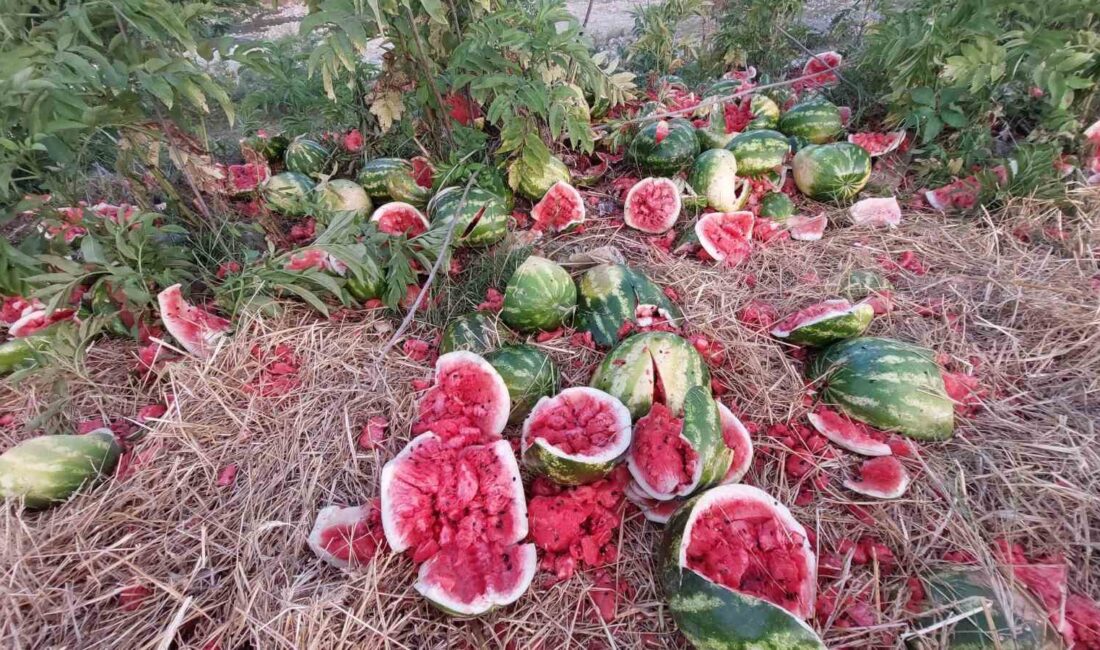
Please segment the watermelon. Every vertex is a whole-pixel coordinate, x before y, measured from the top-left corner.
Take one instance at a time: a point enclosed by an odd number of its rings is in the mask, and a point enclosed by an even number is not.
[[[272,176],[261,185],[261,193],[266,203],[266,207],[273,212],[291,216],[299,216],[309,213],[309,202],[308,198],[313,192],[314,184],[306,175],[294,172],[284,172]]]
[[[803,87],[818,88],[836,85],[840,81],[835,70],[841,66],[843,58],[840,54],[834,51],[826,51],[813,56],[805,63],[801,77],[810,77],[802,80]]]
[[[418,407],[418,417],[412,426],[413,435],[432,431],[445,441],[496,440],[507,425],[510,406],[510,394],[502,377],[488,361],[472,352],[455,351],[441,355],[436,361],[432,387],[421,397]]]
[[[825,650],[824,645],[805,620],[811,617],[816,598],[816,560],[809,543],[806,530],[793,517],[788,509],[762,490],[746,485],[723,485],[707,491],[685,503],[669,520],[658,553],[660,576],[673,618],[682,633],[698,648]]]
[[[744,130],[749,131],[768,129],[773,129],[777,126],[781,111],[777,103],[765,95],[757,94],[741,101],[742,107],[747,103],[751,119]]]
[[[585,205],[581,194],[574,187],[563,181],[558,181],[547,190],[542,198],[532,209],[531,215],[534,222],[534,229],[553,232],[568,231],[585,220]]]
[[[608,347],[618,344],[623,324],[628,322],[637,324],[638,309],[648,306],[655,307],[659,313],[664,313],[673,327],[681,323],[682,315],[678,307],[672,303],[660,288],[642,273],[626,265],[614,264],[604,264],[592,267],[578,280],[578,307],[576,317],[576,326],[578,330],[589,332],[597,346]]]
[[[751,238],[754,221],[753,213],[746,211],[739,211],[730,213],[709,213],[702,216],[696,223],[694,229],[700,244],[710,257],[729,266],[737,265],[747,259],[751,252]]]
[[[672,180],[667,178],[652,177],[641,180],[634,184],[628,192],[624,204],[624,222],[630,227],[652,234],[664,233],[674,226],[679,216],[682,206],[680,190]]]
[[[885,198],[868,198],[859,200],[849,208],[849,214],[854,225],[858,226],[889,227],[895,227],[900,223],[902,215],[900,206],[895,196]]]
[[[1047,615],[1038,608],[1031,597],[1013,583],[1005,581],[999,572],[990,572],[983,568],[951,568],[922,576],[927,612],[913,623],[914,627],[927,632],[909,639],[909,646],[915,650],[963,650],[1003,648],[1017,650],[1058,650],[1065,647],[1057,631],[1049,625]]]
[[[737,131],[730,131],[727,127],[724,113],[721,106],[716,106],[711,108],[709,115],[706,120],[705,124],[696,127],[696,135],[701,151],[724,148],[738,133]]]
[[[414,588],[427,600],[448,614],[463,617],[477,616],[516,601],[529,588],[538,564],[534,544],[519,544],[528,532],[527,510],[519,468],[509,443],[502,439],[476,444],[457,445],[429,431],[413,438],[399,455],[384,465],[381,476],[381,514],[384,536],[393,552],[406,552],[420,565]]]
[[[787,137],[774,130],[763,129],[740,134],[732,139],[725,147],[735,155],[739,174],[744,176],[757,177],[776,170],[784,164],[790,152],[790,145]]]
[[[379,158],[365,162],[356,180],[363,188],[371,199],[384,201],[392,199],[387,186],[387,180],[390,175],[407,175],[412,177],[414,172],[412,164],[404,159],[396,158]]]
[[[385,276],[377,261],[368,254],[357,260],[363,272],[362,276],[354,274],[348,277],[345,283],[345,287],[352,297],[361,302],[381,298],[386,288]]]
[[[900,498],[906,491],[910,483],[910,478],[904,467],[898,459],[892,455],[882,455],[865,461],[859,467],[860,479],[847,478],[843,483],[846,488],[865,496],[886,500]]]
[[[290,140],[282,135],[268,136],[262,130],[252,135],[244,138],[239,141],[242,157],[250,163],[273,163],[277,161],[282,161]]]
[[[885,435],[859,422],[853,420],[831,409],[819,407],[807,416],[813,428],[835,444],[847,450],[857,454],[873,457],[891,455],[892,451],[890,446],[884,442]]]
[[[491,245],[503,239],[507,232],[507,225],[510,214],[502,198],[486,190],[470,186],[465,204],[461,204],[466,187],[449,187],[439,192],[428,205],[428,215],[433,228],[444,229],[450,227],[451,219],[458,219],[453,240],[458,246],[479,247]]]
[[[887,133],[880,133],[866,132],[849,134],[847,139],[849,143],[859,146],[868,152],[871,157],[879,157],[897,150],[906,139],[906,130],[900,130]]]
[[[121,454],[121,447],[110,429],[100,428],[83,435],[57,435],[39,436],[25,440],[0,454],[0,499],[21,499],[28,509],[41,509],[66,500],[83,487],[93,486],[113,471]]]
[[[501,317],[508,326],[521,332],[545,331],[555,329],[570,319],[576,308],[577,296],[576,287],[568,273],[560,266],[550,260],[537,256],[530,256],[516,269],[506,286]]]
[[[373,207],[370,199],[362,187],[353,181],[341,179],[335,179],[318,184],[314,189],[316,197],[316,203],[329,212],[351,212],[358,217],[364,217],[370,213]]]
[[[444,354],[458,350],[462,350],[482,354],[499,347],[502,336],[495,317],[479,312],[473,312],[461,315],[450,321],[443,330],[438,348],[440,354]]]
[[[882,275],[872,270],[852,270],[846,276],[839,294],[853,301],[861,300],[875,293],[894,290],[892,283]]]
[[[804,194],[816,200],[843,201],[851,200],[863,189],[870,177],[871,171],[871,159],[863,149],[848,142],[823,145],[810,145],[802,149],[795,155],[792,166],[796,185]]]
[[[380,523],[380,511],[372,504],[348,507],[330,506],[320,510],[306,543],[317,556],[333,566],[344,569],[360,567],[369,563],[373,558],[381,540],[376,531]]]
[[[417,181],[415,166],[412,171],[407,173],[403,170],[396,170],[387,175],[384,180],[386,191],[390,199],[421,207],[425,206],[431,194],[431,185],[424,187]]]
[[[924,193],[925,199],[929,206],[938,211],[945,212],[952,210],[967,210],[974,207],[977,203],[982,189],[980,180],[976,175],[960,179],[934,190],[929,190]]]
[[[722,434],[726,447],[732,451],[732,461],[725,476],[722,480],[722,484],[735,483],[741,480],[752,466],[754,448],[749,431],[737,416],[727,407],[718,401],[718,408]]]
[[[781,192],[770,192],[761,199],[759,214],[760,217],[771,219],[780,223],[784,222],[794,214],[795,207],[793,201],[785,194]]]
[[[860,335],[869,327],[874,315],[873,307],[864,303],[858,303],[854,305],[845,299],[833,299],[817,303],[785,317],[773,326],[771,334],[781,340],[798,345],[821,346]]]
[[[785,223],[788,228],[791,235],[791,239],[802,241],[816,241],[821,239],[827,224],[827,217],[826,213],[822,213],[814,217],[809,217],[801,215],[795,215],[788,218]]]
[[[579,386],[566,389],[552,397],[541,397],[523,423],[520,447],[526,465],[537,475],[546,476],[558,484],[577,485],[593,482],[609,475],[631,446],[631,415],[620,401],[604,392],[590,387]]]
[[[53,336],[42,333],[15,339],[0,343],[0,377],[22,369],[35,367],[39,363],[38,352],[50,349],[53,344]]]
[[[896,340],[874,337],[860,337],[835,343],[816,355],[807,367],[808,378],[818,385],[823,401],[838,408],[848,416],[878,429],[898,432],[918,440],[943,440],[952,437],[954,426],[954,406],[945,389],[941,373],[930,350]]]
[[[288,171],[300,173],[310,178],[319,178],[325,170],[330,153],[324,146],[313,140],[302,137],[298,137],[291,141],[286,150],[284,160]]]
[[[819,98],[815,98],[798,104],[787,111],[780,117],[777,128],[785,135],[803,138],[811,144],[822,144],[834,141],[843,132],[843,128],[839,110],[834,104]]]
[[[160,316],[165,328],[188,352],[201,359],[208,359],[213,353],[222,339],[231,329],[231,322],[213,314],[200,307],[191,305],[184,300],[181,293],[181,285],[177,284],[165,289],[157,295]]]
[[[681,417],[688,390],[694,386],[710,387],[709,371],[697,350],[687,341],[678,335],[659,331],[636,334],[627,338],[609,353],[594,371],[590,385],[614,396],[626,406],[635,420],[649,413],[655,402],[663,402],[673,417]]]
[[[560,373],[552,360],[546,353],[531,345],[521,344],[517,345],[507,345],[486,354],[485,358],[499,373],[508,389],[510,398],[510,407],[509,424],[518,424],[527,416],[537,401],[558,391],[560,383]]]
[[[699,144],[695,134],[695,128],[689,121],[677,118],[667,121],[662,120],[647,124],[634,136],[626,155],[628,161],[642,172],[663,176],[673,175],[689,167],[699,152]]]
[[[270,169],[266,163],[251,163],[240,165],[230,165],[227,169],[226,183],[228,192],[232,195],[237,196],[247,195],[259,189],[271,176]]]
[[[741,209],[748,197],[746,185],[737,179],[737,163],[734,153],[724,149],[712,149],[702,153],[695,161],[689,179],[689,183],[695,191],[706,197],[709,207],[721,212],[729,212]]]
[[[509,169],[509,185],[522,196],[532,201],[538,201],[544,197],[551,187],[560,182],[568,185],[571,180],[570,171],[563,161],[554,156],[550,156],[546,164],[540,169],[534,170],[519,160],[513,163]]]
[[[380,206],[371,214],[370,221],[375,224],[379,232],[395,236],[402,235],[412,238],[420,235],[427,231],[430,225],[428,219],[414,206],[405,202],[393,201]]]
[[[662,501],[690,495],[724,481],[733,461],[733,452],[725,443],[719,411],[708,387],[692,386],[685,393],[682,406],[682,415],[678,416],[656,397],[648,413],[636,421],[626,465],[639,488],[650,497]]]

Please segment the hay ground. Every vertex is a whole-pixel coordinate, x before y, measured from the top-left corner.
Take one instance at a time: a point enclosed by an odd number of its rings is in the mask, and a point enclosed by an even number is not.
[[[134,349],[121,343],[97,344],[83,369],[64,372],[66,401],[52,398],[57,373],[18,385],[0,384],[0,409],[55,433],[85,418],[131,416],[144,404],[175,395],[174,406],[151,429],[140,448],[160,451],[126,482],[113,481],[44,514],[26,514],[7,506],[0,516],[0,638],[12,648],[199,648],[216,639],[222,648],[682,648],[654,580],[652,551],[660,529],[632,511],[624,519],[613,576],[634,586],[635,594],[611,624],[595,623],[589,612],[590,572],[549,588],[535,585],[516,605],[477,620],[455,623],[429,607],[411,588],[414,572],[409,560],[383,552],[364,570],[347,574],[318,561],[304,543],[317,510],[329,504],[357,504],[377,495],[379,470],[406,442],[416,397],[408,384],[431,370],[394,350],[383,360],[377,354],[398,321],[371,314],[361,321],[328,322],[294,312],[279,321],[250,322],[210,363],[174,362],[153,385],[142,385],[129,373]],[[931,346],[965,370],[974,362],[989,396],[981,414],[962,421],[952,442],[922,445],[913,488],[898,502],[865,503],[877,524],[862,524],[846,507],[854,498],[839,485],[846,462],[821,467],[836,478],[809,506],[792,508],[825,549],[841,539],[874,535],[897,555],[897,570],[847,564],[840,578],[821,582],[854,594],[869,590],[882,619],[871,628],[840,629],[827,620],[818,626],[831,647],[893,647],[880,632],[902,633],[912,628],[904,579],[938,568],[943,551],[967,549],[993,570],[992,541],[1007,535],[1038,554],[1063,553],[1071,565],[1071,588],[1100,597],[1100,578],[1093,569],[1093,547],[1100,535],[1100,455],[1095,426],[1100,418],[1100,311],[1093,279],[1097,272],[1096,197],[1081,197],[1086,220],[1062,224],[1060,212],[1046,203],[1018,202],[999,215],[970,220],[913,214],[895,231],[833,228],[820,243],[789,242],[762,248],[746,265],[729,271],[666,255],[606,220],[579,234],[540,244],[542,253],[560,259],[575,251],[611,244],[680,296],[692,328],[726,344],[731,361],[717,374],[732,390],[724,399],[760,425],[801,418],[805,411],[799,365],[770,337],[740,324],[733,314],[750,299],[767,300],[784,313],[835,293],[848,269],[877,267],[876,258],[914,250],[932,270],[925,276],[904,273],[897,283],[897,310],[873,323],[871,331]],[[249,347],[289,342],[302,358],[302,386],[283,398],[259,398],[243,390],[259,370]],[[566,384],[583,383],[598,356],[559,340],[544,345],[562,366]],[[746,479],[791,504],[798,491],[774,459],[754,469]],[[392,438],[380,450],[368,452],[355,447],[360,426],[373,414],[390,418]],[[123,586],[145,582],[154,591],[139,609],[124,612],[116,601]],[[1038,236],[1027,244],[1010,234],[1022,223],[1063,227],[1067,240]],[[940,300],[958,319],[918,316],[916,306]],[[232,488],[215,485],[219,470],[232,462],[241,468]],[[31,434],[19,426],[0,430],[4,448]],[[411,334],[430,339],[435,330],[419,322]],[[777,441],[758,435],[758,450],[776,449]]]

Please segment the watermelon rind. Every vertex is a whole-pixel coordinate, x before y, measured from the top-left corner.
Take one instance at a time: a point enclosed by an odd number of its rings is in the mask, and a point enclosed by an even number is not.
[[[378,200],[391,200],[387,181],[390,175],[397,174],[412,177],[413,167],[411,163],[403,159],[390,157],[374,159],[366,162],[359,173],[356,180],[363,188],[371,199]]]
[[[757,177],[780,168],[786,160],[790,152],[790,144],[787,137],[776,131],[768,129],[760,129],[743,133],[734,137],[726,144],[725,148],[733,153],[736,159],[738,167],[738,173],[744,176]]]
[[[663,501],[654,499],[644,492],[632,479],[624,490],[625,498],[639,509],[647,521],[665,525],[683,502],[682,498]]]
[[[705,214],[696,221],[694,228],[695,238],[711,258],[717,261],[722,261],[726,259],[727,253],[721,250],[707,234],[707,225],[712,222],[721,221],[735,214],[739,218],[747,218],[749,224],[746,229],[745,236],[746,242],[751,239],[753,219],[752,213],[745,211],[736,211],[731,213],[714,212]]]
[[[521,436],[521,448],[525,464],[537,475],[546,476],[555,482],[564,485],[579,485],[595,481],[608,475],[627,452],[631,443],[631,412],[618,400],[605,392],[590,387],[578,386],[565,389],[553,397],[542,397],[524,421]],[[555,406],[559,401],[575,395],[580,395],[603,403],[611,407],[617,427],[616,441],[598,454],[569,454],[555,447],[542,438],[531,438],[529,430],[533,418],[542,410]]]
[[[411,204],[399,201],[394,201],[383,204],[371,213],[370,222],[380,222],[390,211],[411,211],[416,215],[423,226],[425,231],[430,227],[430,223],[426,216],[415,206]]]
[[[0,455],[0,499],[22,499],[27,509],[42,509],[66,500],[82,488],[93,486],[114,470],[122,450],[113,432],[107,428],[101,428],[84,435],[44,435],[24,440]]]
[[[508,389],[510,398],[509,424],[517,424],[523,421],[535,404],[543,397],[557,393],[560,385],[560,373],[553,361],[546,353],[531,344],[505,345],[486,354],[485,358],[499,373]]]
[[[914,439],[933,441],[950,439],[954,429],[954,404],[946,392],[940,370],[930,350],[908,343],[880,337],[860,337],[836,343],[822,350],[807,366],[808,379],[818,384],[823,401],[838,408],[850,417],[882,430],[899,432]]]
[[[283,157],[288,171],[300,173],[313,178],[319,178],[323,172],[330,153],[324,146],[313,140],[301,136],[291,141]]]
[[[839,110],[836,105],[822,99],[815,98],[797,104],[783,114],[779,119],[777,127],[779,131],[788,136],[794,136],[802,138],[812,144],[822,144],[834,141],[843,133],[843,126]]]
[[[510,213],[501,197],[481,188],[470,187],[464,205],[462,199],[465,191],[465,187],[449,187],[442,190],[432,198],[427,207],[429,219],[433,230],[438,229],[443,230],[449,227],[452,220],[457,220],[452,242],[461,247],[482,247],[491,245],[503,239],[507,232],[507,226]]]
[[[352,526],[361,521],[370,509],[369,506],[352,506],[348,507],[332,506],[324,507],[319,511],[307,540],[307,544],[315,555],[331,565],[342,569],[346,569],[352,566],[352,562],[336,557],[321,545],[321,535],[328,527],[345,525]]]
[[[877,487],[873,487],[862,480],[857,480],[853,478],[846,478],[843,482],[843,486],[848,489],[861,495],[876,499],[885,500],[890,500],[899,498],[904,495],[910,484],[911,480],[910,476],[898,460],[898,466],[901,467],[901,480],[891,489],[881,489]],[[884,459],[888,462],[896,459]]]
[[[724,148],[738,133],[734,132],[727,132],[724,114],[721,106],[717,105],[710,108],[706,123],[696,127],[696,135],[701,151]]]
[[[571,179],[570,171],[563,161],[551,155],[541,169],[532,170],[528,164],[518,160],[509,167],[509,185],[522,196],[532,201],[540,201],[550,188],[558,182],[570,183]]]
[[[795,183],[802,192],[813,199],[838,202],[852,199],[866,186],[871,174],[871,159],[864,149],[849,143],[835,143],[823,145],[810,145],[803,148],[795,155],[792,165]]]
[[[906,136],[906,131],[904,129],[884,134],[860,133],[853,133],[849,134],[847,140],[848,142],[864,148],[859,142],[862,137],[872,135],[881,135],[890,136],[891,139],[888,145],[878,150],[873,150],[865,149],[871,157],[877,157],[886,155],[898,149],[904,141]]]
[[[498,347],[502,337],[496,318],[487,314],[479,312],[473,312],[458,316],[449,322],[443,330],[438,348],[440,355],[455,351],[467,351],[479,354],[483,354]]]
[[[831,426],[826,416],[815,411],[808,414],[807,418],[816,431],[835,444],[847,450],[860,455],[874,457],[892,455],[892,448],[884,442],[871,441],[863,442],[853,440],[845,436],[843,432],[837,430]],[[838,417],[845,417],[837,412]]]
[[[699,146],[694,127],[689,121],[677,117],[667,121],[669,132],[659,144],[656,140],[656,134],[659,122],[651,122],[645,126],[634,136],[626,155],[628,162],[644,172],[660,176],[668,176],[673,175],[689,167],[699,152]]]
[[[663,589],[669,600],[671,613],[679,628],[697,648],[727,648],[749,650],[767,649],[782,650],[824,650],[825,646],[804,620],[811,617],[816,595],[816,559],[811,550],[805,529],[781,503],[758,488],[738,483],[713,488],[685,502],[668,521],[658,552],[659,569]],[[807,563],[806,574],[810,577],[803,586],[800,600],[806,604],[805,610],[793,613],[755,596],[738,592],[716,583],[687,567],[687,551],[693,525],[703,511],[727,501],[731,502],[730,508],[736,508],[736,504],[751,501],[764,505],[791,531],[801,537]]]
[[[796,329],[788,330],[778,327],[772,329],[771,334],[777,338],[798,345],[821,346],[860,335],[868,328],[874,316],[874,311],[871,305],[864,303],[851,304],[847,299],[825,301],[821,304],[830,306],[830,311],[802,323]]]
[[[706,197],[710,207],[721,212],[727,212],[737,210],[743,202],[745,195],[739,191],[737,160],[733,152],[724,149],[711,149],[702,153],[694,162],[689,179],[690,184],[695,191]]]
[[[427,583],[425,576],[431,572],[431,559],[421,565],[414,588],[433,605],[450,616],[458,618],[469,618],[479,616],[498,608],[512,604],[520,598],[530,587],[538,566],[536,546],[532,543],[520,545],[522,572],[514,587],[510,591],[500,592],[493,591],[468,604],[458,602],[448,596],[442,588]]]
[[[306,214],[309,210],[309,198],[314,188],[314,183],[306,175],[295,172],[284,172],[274,175],[267,179],[261,186],[261,193],[265,201],[267,208],[273,212],[290,216],[300,216]]]
[[[390,199],[410,204],[420,208],[424,208],[431,194],[430,188],[426,188],[419,185],[411,172],[411,165],[408,174],[402,168],[392,171],[384,177],[384,186]]]
[[[635,320],[638,307],[644,305],[652,305],[668,314],[672,325],[679,326],[683,320],[681,311],[656,284],[641,272],[625,265],[617,264],[602,264],[590,268],[578,281],[578,305],[575,322],[577,329],[591,333],[594,342],[601,347],[611,347],[620,341],[619,331],[624,322]]]
[[[508,326],[521,332],[546,331],[556,329],[571,318],[576,308],[577,298],[576,287],[568,273],[559,265],[545,258],[531,255],[519,266],[508,281],[505,291],[501,318]]]
[[[590,385],[616,397],[629,409],[635,421],[649,412],[653,403],[655,383],[655,367],[664,388],[665,404],[676,417],[681,417],[688,391],[695,386],[710,387],[709,371],[700,354],[688,341],[677,335],[667,332],[645,332],[628,337],[609,353],[593,373]]]
[[[585,221],[586,212],[584,199],[578,190],[567,182],[563,181],[558,181],[551,186],[531,211],[531,216],[535,223],[537,228],[541,226],[550,227],[559,232],[569,232]],[[564,224],[551,224],[551,214],[562,205],[571,206],[572,210],[568,212],[569,218]],[[569,199],[562,202],[562,193]]]
[[[998,574],[982,568],[951,568],[922,576],[927,603],[927,611],[914,622],[914,627],[925,632],[909,639],[908,647],[914,650],[984,650],[998,647],[1015,650],[1062,650],[1065,646],[1058,632],[1049,625],[1047,615],[1016,585],[1006,581]],[[951,625],[943,624],[950,619]]]
[[[840,290],[840,295],[854,301],[861,300],[874,293],[893,290],[892,283],[882,275],[872,270],[858,269],[849,272],[845,278]]]
[[[754,451],[750,433],[743,423],[730,409],[718,401],[718,408],[722,430],[723,440],[726,436],[726,428],[734,429],[735,434],[748,449],[748,453],[741,456],[733,454],[732,461],[725,476],[722,481],[723,484],[738,482],[746,475],[752,464]]]
[[[314,189],[317,204],[330,213],[341,212],[350,212],[357,217],[364,217],[372,212],[373,206],[371,200],[363,188],[358,184],[352,181],[343,179],[334,179],[318,184]]]

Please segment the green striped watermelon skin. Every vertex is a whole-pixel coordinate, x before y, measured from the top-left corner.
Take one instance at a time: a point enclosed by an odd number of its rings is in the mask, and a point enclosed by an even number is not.
[[[309,210],[308,199],[314,189],[314,183],[306,175],[296,172],[283,172],[272,176],[261,186],[261,193],[268,209],[276,213],[294,216],[305,215]]]
[[[517,424],[523,421],[540,398],[557,394],[560,384],[560,375],[559,370],[548,355],[534,346],[524,344],[506,345],[483,356],[500,374],[509,390],[511,405],[509,424]]]
[[[652,122],[643,127],[635,136],[627,152],[627,161],[644,172],[660,176],[668,176],[673,175],[689,167],[699,152],[699,146],[694,127],[689,121],[677,117],[667,121],[669,132],[659,144],[656,140],[656,134],[659,122]]]
[[[723,481],[733,462],[733,450],[726,446],[723,436],[720,417],[717,404],[711,395],[711,387],[691,386],[685,396],[682,434],[696,452],[702,465],[702,471],[698,480],[686,494],[690,494],[717,485]]]
[[[851,200],[866,186],[871,174],[871,159],[867,152],[859,146],[844,142],[822,145],[809,145],[800,150],[795,156],[792,165],[795,183],[802,192],[812,199],[839,202]]]
[[[821,144],[834,141],[844,132],[839,110],[835,105],[827,101],[819,99],[813,99],[797,104],[783,114],[778,121],[777,129],[786,135],[803,138],[812,144]]]
[[[284,135],[278,135],[267,137],[262,137],[258,135],[254,135],[240,139],[240,147],[247,160],[249,152],[260,156],[265,160],[270,163],[282,160],[290,141]]]
[[[323,172],[330,153],[325,147],[316,141],[300,137],[294,139],[288,146],[285,153],[284,160],[288,170],[316,178]]]
[[[784,164],[790,152],[790,146],[787,137],[777,131],[766,129],[744,132],[735,137],[726,145],[726,149],[733,153],[737,162],[738,174],[755,177],[773,171]]]
[[[667,332],[647,332],[628,337],[608,354],[594,372],[590,385],[611,394],[625,404],[635,420],[647,414],[652,407],[655,383],[654,370],[656,366],[664,388],[666,406],[678,417],[682,414],[687,393],[693,386],[710,387],[709,371],[702,358],[692,345],[680,336]]]
[[[750,110],[754,117],[745,128],[745,132],[766,129],[775,129],[778,124],[781,112],[779,105],[770,98],[764,95],[757,94],[752,96],[749,100],[750,104]]]
[[[893,285],[888,279],[875,271],[863,269],[849,271],[838,294],[850,300],[862,300],[873,293],[893,290]]]
[[[820,394],[825,402],[835,406],[851,417],[883,430],[896,431],[918,440],[945,440],[953,436],[954,424],[953,401],[947,395],[940,370],[930,350],[908,343],[880,337],[861,337],[836,343],[826,348],[808,364],[808,377],[820,386]]]
[[[760,216],[766,218],[772,219],[779,222],[784,222],[794,214],[795,208],[793,201],[785,194],[781,192],[770,192],[761,199],[760,210]]]
[[[591,268],[578,280],[578,305],[576,323],[577,329],[589,332],[597,346],[610,347],[620,342],[619,331],[624,321],[634,321],[638,305],[654,305],[668,313],[673,325],[678,326],[682,320],[682,312],[656,284],[641,272],[625,265],[615,264],[603,264]]]
[[[458,350],[470,351],[480,355],[499,347],[502,336],[496,318],[490,315],[480,312],[473,312],[466,314],[460,315],[447,324],[442,334],[439,345],[439,353],[444,354]]]
[[[562,267],[550,260],[537,256],[529,256],[515,271],[506,286],[501,318],[508,326],[521,332],[548,331],[560,327],[572,317],[577,305],[577,291],[571,277]]]
[[[792,331],[786,336],[775,335],[779,338],[793,344],[818,347],[851,338],[861,335],[869,326],[874,316],[874,308],[869,304],[859,303],[845,313],[837,316],[798,328]]]
[[[503,239],[507,232],[507,225],[510,214],[502,198],[486,190],[474,187],[470,188],[464,206],[461,201],[466,187],[449,187],[440,191],[428,204],[428,217],[433,228],[447,228],[453,219],[458,219],[453,240],[458,246],[477,247],[489,246]],[[460,204],[463,209],[459,212]],[[476,218],[476,225],[472,225]]]
[[[84,435],[39,436],[24,441],[0,454],[0,496],[6,499],[23,497],[26,507],[38,510],[67,499],[83,486],[93,485],[114,470],[122,450],[110,429],[98,429]]]
[[[731,212],[738,209],[741,196],[737,177],[738,166],[735,154],[725,149],[711,149],[700,154],[693,164],[689,179],[689,183],[698,194],[705,196],[710,207],[720,212]]]
[[[387,180],[391,174],[398,172],[412,179],[413,168],[411,163],[403,159],[390,157],[374,159],[366,162],[358,175],[356,180],[373,200],[391,200],[390,191],[387,185]]]
[[[513,164],[509,171],[509,184],[522,196],[532,201],[539,201],[556,182],[572,183],[569,168],[557,157],[551,156],[547,164],[541,169],[541,173],[532,174],[526,165]]]
[[[587,484],[605,477],[620,463],[621,459],[610,460],[602,462],[586,461],[563,457],[556,454],[539,441],[529,447],[523,454],[524,463],[535,475],[545,476],[557,484],[570,486]]]
[[[738,134],[736,133],[727,133],[725,129],[725,123],[724,118],[720,113],[720,109],[716,109],[711,115],[706,125],[702,126],[696,128],[696,136],[699,144],[700,150],[704,152],[708,150],[725,148],[728,143]]]

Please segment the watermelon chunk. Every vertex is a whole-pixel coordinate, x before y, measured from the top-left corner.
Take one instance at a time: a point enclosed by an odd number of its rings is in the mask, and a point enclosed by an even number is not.
[[[884,198],[868,198],[860,200],[850,207],[849,214],[855,226],[895,227],[900,223],[902,215],[900,205],[895,197],[888,197]]]
[[[702,216],[695,225],[695,232],[703,248],[712,259],[733,266],[745,261],[752,252],[750,240],[755,219],[752,211],[738,211],[729,213],[710,213]]]
[[[183,299],[180,284],[176,284],[162,291],[158,296],[158,302],[161,319],[169,333],[189,352],[199,358],[206,359],[212,355],[218,343],[231,328],[230,321],[212,314],[204,309],[190,304]]]
[[[909,475],[902,464],[894,455],[875,457],[860,464],[858,480],[850,478],[844,481],[844,486],[849,489],[865,496],[886,500],[900,498],[907,490],[911,480]]]
[[[833,443],[845,449],[861,455],[874,457],[892,455],[892,448],[885,441],[885,434],[862,423],[852,420],[836,411],[823,407],[819,407],[813,412],[806,416],[814,428]]]
[[[886,133],[868,132],[853,133],[848,135],[848,142],[855,144],[867,151],[870,156],[875,157],[883,156],[896,150],[904,143],[906,136],[905,129]]]
[[[809,217],[801,215],[796,215],[789,217],[785,223],[788,227],[792,239],[803,241],[816,241],[821,239],[827,225],[828,221],[826,213],[822,213],[814,217]]]

